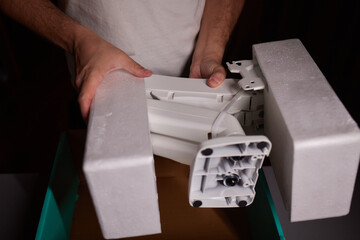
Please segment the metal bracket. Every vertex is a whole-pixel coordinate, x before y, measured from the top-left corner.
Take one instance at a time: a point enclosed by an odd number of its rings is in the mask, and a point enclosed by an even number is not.
[[[228,68],[231,73],[238,73],[243,77],[238,83],[241,87],[243,89],[246,91],[253,90],[258,91],[256,90],[261,90],[265,88],[265,85],[263,81],[258,75],[256,71],[256,66],[253,61],[249,60],[245,60],[241,61],[234,61],[231,63],[226,63]]]

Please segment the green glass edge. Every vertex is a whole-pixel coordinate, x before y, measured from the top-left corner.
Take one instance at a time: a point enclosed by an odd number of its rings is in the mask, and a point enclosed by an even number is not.
[[[274,220],[276,226],[280,239],[281,240],[285,240],[285,238],[280,222],[275,206],[271,195],[270,190],[267,183],[265,175],[262,169],[260,169],[260,175],[262,175],[263,176],[259,179],[262,179],[264,188],[270,207]]]
[[[45,224],[46,224],[49,207],[53,198],[53,194],[52,190],[50,186],[51,186],[54,180],[56,169],[63,149],[67,143],[67,138],[66,133],[62,133],[60,137],[58,147],[55,156],[55,161],[54,159],[53,165],[50,176],[46,193],[38,225],[35,238],[36,240],[40,240],[43,239],[44,231]],[[79,179],[77,177],[77,184],[79,183]],[[79,198],[77,194],[75,199]]]
[[[44,232],[43,229],[45,225],[47,213],[47,210],[50,204],[52,191],[50,187],[54,177],[56,169],[59,159],[59,157],[66,139],[66,134],[62,133],[60,137],[60,139],[58,147],[56,151],[55,158],[52,168],[50,176],[46,193],[42,209],[38,226],[35,239],[37,240],[42,239],[42,236]]]
[[[45,226],[46,218],[47,214],[47,210],[49,207],[49,206],[51,199],[51,190],[48,186],[46,193],[46,195],[44,201],[38,226],[36,233],[36,235],[35,239],[38,240],[42,239],[44,232],[43,230]]]

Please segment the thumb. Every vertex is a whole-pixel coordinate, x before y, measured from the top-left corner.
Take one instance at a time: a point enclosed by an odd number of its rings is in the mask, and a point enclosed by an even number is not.
[[[127,58],[126,62],[123,68],[125,70],[137,77],[148,77],[152,75],[152,71],[146,69],[132,59],[130,57],[126,56]]]
[[[226,72],[224,68],[220,64],[219,66],[215,68],[209,79],[207,81],[207,85],[212,88],[215,88],[221,85],[224,81],[226,76]]]

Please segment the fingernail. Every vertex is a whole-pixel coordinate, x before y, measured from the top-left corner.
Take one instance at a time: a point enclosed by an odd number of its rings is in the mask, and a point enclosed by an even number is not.
[[[150,74],[152,74],[152,71],[149,70],[144,68],[143,70],[142,68],[142,72],[147,75]]]
[[[219,84],[217,83],[221,83],[220,82],[217,78],[213,77],[211,77],[209,81]]]
[[[220,83],[220,81],[216,78],[215,77],[211,77],[209,80],[209,86],[212,87],[217,87]]]

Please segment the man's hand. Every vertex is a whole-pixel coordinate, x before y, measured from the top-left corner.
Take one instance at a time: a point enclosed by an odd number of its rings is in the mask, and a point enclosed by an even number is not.
[[[105,75],[114,70],[119,69],[123,69],[138,77],[149,77],[152,73],[151,71],[144,68],[133,60],[126,54],[122,51],[104,40],[90,30],[85,35],[78,40],[74,50],[76,69],[76,77],[75,84],[79,92],[78,100],[82,116],[87,121],[92,100],[93,99],[98,86],[105,76]]]
[[[95,32],[81,25],[66,15],[61,11],[49,0],[0,0],[0,9],[8,15],[30,29],[36,32],[75,56],[76,72],[77,77],[75,83],[79,92],[78,100],[83,118],[87,120],[91,103],[96,91],[96,89],[106,74],[115,69],[123,69],[138,77],[147,77],[151,75],[151,71],[145,69],[135,62],[122,51],[99,37]]]
[[[226,74],[225,68],[221,65],[221,63],[215,60],[204,60],[206,61],[198,62],[193,62],[190,69],[190,78],[204,78],[208,79],[207,81],[207,85],[213,88],[218,87],[225,80]]]
[[[192,60],[192,63],[190,69],[190,78],[207,78],[207,85],[213,88],[219,86],[224,80],[226,76],[226,72],[224,67],[221,64],[225,48],[228,40],[240,14],[245,0],[207,0],[205,6],[201,24],[199,36],[196,45]]]

